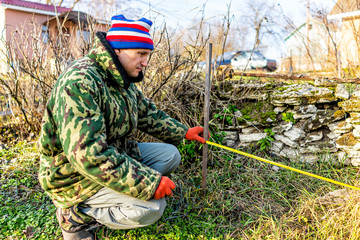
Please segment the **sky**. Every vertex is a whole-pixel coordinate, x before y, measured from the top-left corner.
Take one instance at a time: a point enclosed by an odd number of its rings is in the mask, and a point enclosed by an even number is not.
[[[260,15],[266,16],[266,12],[261,4],[265,1],[267,5],[273,7],[272,14],[276,15],[273,19],[284,25],[286,21],[291,21],[295,29],[306,21],[307,15],[307,0],[216,0],[132,0],[132,6],[141,9],[141,17],[146,17],[161,23],[165,21],[168,26],[175,28],[190,28],[203,14],[208,21],[222,20],[227,12],[230,5],[230,16],[233,16],[232,25],[248,22],[247,14],[254,14],[254,12],[250,13],[249,9],[249,5],[258,10]],[[285,50],[285,44],[284,40],[287,35],[283,33],[272,36],[264,36],[261,40],[261,44],[267,46],[267,50],[263,53],[269,58],[279,60],[283,57]],[[319,10],[331,11],[337,0],[310,0],[309,2],[312,12]],[[245,38],[249,40],[245,48],[252,48],[255,37],[255,31],[249,33]],[[279,27],[276,31],[282,31]]]
[[[133,0],[132,6],[139,7],[144,10],[146,16],[162,15],[165,20],[172,25],[177,24],[184,25],[189,24],[194,17],[199,14],[199,12],[205,4],[205,14],[208,19],[214,18],[218,18],[227,13],[228,6],[231,4],[231,13],[235,15],[240,15],[244,14],[244,6],[248,5],[249,0],[173,0]],[[302,24],[306,18],[306,10],[307,0],[269,0],[265,2],[269,5],[275,5],[275,9],[287,16],[292,18],[297,24]],[[310,0],[310,7],[315,9],[320,8],[325,8],[329,11],[335,4],[337,0]]]
[[[272,14],[272,26],[268,23],[264,22],[263,26],[271,28],[276,34],[270,35],[263,34],[264,38],[260,39],[262,45],[268,46],[268,50],[264,53],[268,58],[279,59],[283,56],[284,48],[284,40],[287,36],[282,28],[287,22],[291,21],[293,29],[295,29],[306,21],[307,13],[307,0],[126,0],[131,2],[130,9],[137,9],[137,11],[128,11],[120,6],[115,6],[115,14],[124,14],[126,18],[134,19],[144,17],[151,19],[154,23],[154,26],[166,22],[167,26],[176,29],[190,29],[194,24],[198,23],[202,13],[210,24],[215,21],[221,21],[227,13],[230,3],[230,15],[233,20],[231,26],[249,24],[253,24],[250,16],[254,16],[254,11],[257,11],[262,17]],[[323,9],[328,12],[332,9],[337,0],[309,0],[311,11]],[[248,42],[245,48],[250,48],[253,44],[255,37],[255,31],[251,31],[245,36],[241,36]],[[91,13],[91,9],[86,9],[81,5],[77,5],[78,10],[85,11]],[[273,10],[266,12],[264,7],[264,3],[268,6],[272,6]],[[105,18],[110,18],[112,14],[108,14]],[[278,24],[278,26],[274,26],[274,21]],[[255,9],[251,11],[249,7]]]

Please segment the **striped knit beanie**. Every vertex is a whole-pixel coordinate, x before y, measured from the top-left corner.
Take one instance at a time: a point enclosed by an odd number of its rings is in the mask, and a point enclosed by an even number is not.
[[[152,22],[146,18],[142,18],[138,20],[131,20],[127,19],[122,15],[116,15],[111,18],[112,25],[107,34],[106,39],[109,43],[113,49],[148,49],[153,50],[154,48],[152,39],[149,33],[150,28],[152,24]]]

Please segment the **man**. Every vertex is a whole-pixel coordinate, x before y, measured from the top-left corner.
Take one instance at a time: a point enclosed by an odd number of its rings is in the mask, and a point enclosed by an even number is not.
[[[164,197],[171,196],[175,185],[167,176],[176,169],[180,162],[180,154],[175,146],[184,138],[204,143],[202,127],[188,128],[159,109],[139,91],[134,83],[139,82],[143,79],[142,69],[147,66],[148,57],[154,45],[149,33],[152,22],[144,18],[136,21],[127,19],[122,15],[112,17],[112,25],[108,33],[98,32],[94,45],[87,55],[71,64],[60,76],[53,89],[45,110],[39,142],[40,161],[39,178],[40,184],[52,199],[57,209],[57,218],[61,227],[64,239],[94,239],[88,228],[99,223],[115,229],[128,229],[150,225],[155,222],[162,216],[166,203]],[[161,140],[166,143],[138,143],[130,139],[137,128]]]

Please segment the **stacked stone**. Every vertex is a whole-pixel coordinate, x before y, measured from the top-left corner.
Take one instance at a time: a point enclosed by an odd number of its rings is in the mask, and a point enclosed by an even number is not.
[[[351,96],[347,96],[343,97],[344,101],[340,102],[339,105],[345,111],[350,114],[350,117],[346,118],[346,120],[337,126],[337,133],[341,135],[336,141],[336,145],[342,152],[338,155],[347,160],[353,165],[356,166],[360,166],[360,91],[355,91]]]
[[[254,146],[258,141],[267,136],[262,129],[268,128],[272,129],[274,141],[272,141],[270,151],[274,154],[282,157],[286,157],[294,161],[300,161],[311,163],[318,161],[334,161],[343,160],[348,156],[353,165],[360,165],[360,92],[356,93],[349,100],[349,94],[344,85],[326,80],[319,80],[312,84],[297,84],[277,86],[272,89],[267,86],[259,86],[256,88],[258,92],[254,94],[254,85],[251,85],[250,95],[252,100],[263,101],[269,102],[273,106],[273,110],[277,116],[275,121],[268,119],[265,124],[254,121],[248,121],[240,123],[235,120],[233,126],[220,127],[226,134],[223,144],[232,147],[238,148],[250,146]],[[295,122],[281,120],[284,112],[291,113]],[[241,111],[234,113],[234,120],[242,117]],[[243,85],[238,88],[245,91],[247,85]],[[350,118],[346,118],[346,112],[350,112]],[[338,106],[338,101],[344,101],[339,104],[342,108]]]
[[[278,107],[286,107],[292,114],[296,124],[289,122],[282,122],[273,128],[275,142],[271,149],[272,152],[280,156],[289,158],[295,161],[300,161],[312,163],[318,160],[328,159],[328,154],[337,152],[334,141],[336,137],[328,127],[344,117],[344,112],[338,110],[331,104],[337,102],[333,90],[315,83],[315,85],[306,84],[292,85],[281,91],[275,90],[271,99],[271,103]]]
[[[230,147],[248,147],[257,144],[257,142],[266,137],[266,134],[261,130],[263,126],[259,122],[255,121],[238,121],[244,117],[240,111],[235,111],[233,119],[233,125],[227,125],[223,122],[216,125],[220,130],[224,131],[226,135],[222,143],[223,144]],[[267,101],[269,88],[271,88],[272,84],[267,82],[265,83],[259,83],[239,84],[239,82],[233,82],[227,81],[222,83],[222,87],[217,92],[219,98],[224,100],[224,102],[229,102],[230,99],[237,100],[244,100]],[[218,107],[221,108],[225,104],[218,104]],[[236,95],[240,95],[234,98],[234,91]],[[271,123],[270,119],[267,123]],[[246,92],[246,95],[241,93]]]

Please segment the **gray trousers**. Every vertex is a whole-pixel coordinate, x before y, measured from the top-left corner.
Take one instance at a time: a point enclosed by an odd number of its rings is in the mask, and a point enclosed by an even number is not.
[[[105,187],[84,202],[88,206],[86,207],[80,208],[82,212],[92,217],[102,224],[113,229],[129,229],[147,226],[159,220],[163,213],[166,205],[165,197],[158,200],[152,199],[148,201],[141,200],[115,191]],[[168,175],[176,169],[180,163],[181,159],[180,153],[176,147],[172,145],[163,143],[139,143],[139,147],[143,158],[142,163],[158,171],[164,175]]]

